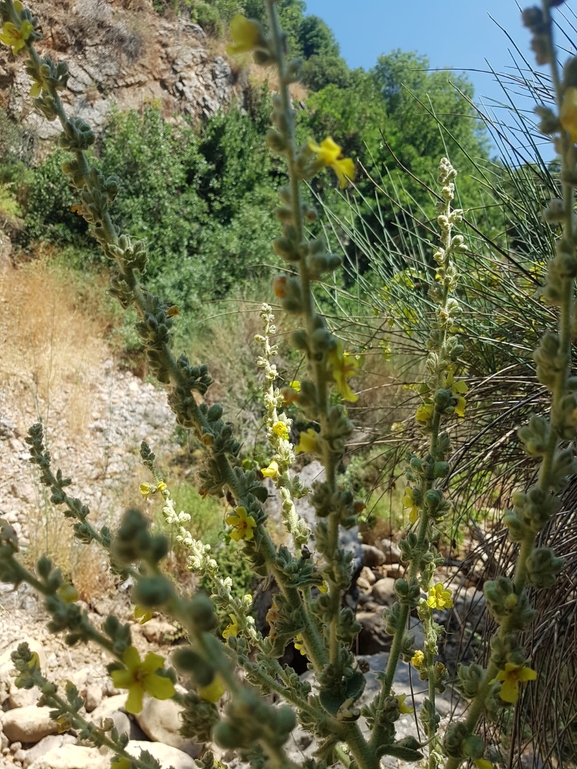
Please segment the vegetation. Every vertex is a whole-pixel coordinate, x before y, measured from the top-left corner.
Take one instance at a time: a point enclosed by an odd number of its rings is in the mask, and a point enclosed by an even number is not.
[[[227,533],[258,573],[273,576],[279,587],[268,638],[262,637],[246,614],[251,599],[220,575],[238,553],[227,551],[216,558],[176,510],[149,450],[141,453],[155,483],[144,485],[164,500],[163,514],[190,555],[190,568],[202,576],[215,604],[179,595],[159,564],[167,553],[166,541],[134,510],[127,512],[118,534],[91,528],[83,504],[67,495],[65,479],[53,473],[38,425],[29,434],[32,457],[55,502],[65,506],[80,539],[102,544],[117,566],[135,578],[134,600],[174,616],[186,629],[190,646],[174,657],[175,666],[192,679],[184,702],[186,729],[200,740],[211,735],[255,764],[288,765],[283,744],[295,721],[290,707],[269,708],[255,694],[275,691],[291,704],[319,743],[319,759],[375,769],[384,755],[415,761],[426,753],[428,766],[454,769],[469,759],[480,769],[490,766],[492,734],[476,736],[478,721],[508,719],[516,702],[521,721],[537,720],[525,708],[525,684],[540,675],[567,691],[576,655],[539,667],[527,630],[534,616],[530,599],[555,585],[555,599],[563,601],[562,561],[544,544],[547,533],[559,540],[559,509],[575,462],[571,448],[577,410],[570,368],[576,267],[573,225],[574,145],[577,136],[575,59],[561,77],[551,47],[551,1],[524,14],[540,59],[552,65],[557,111],[542,110],[542,132],[554,135],[561,154],[562,193],[547,205],[546,227],[540,226],[540,210],[559,186],[553,174],[489,163],[487,138],[443,73],[426,74],[426,60],[400,51],[380,58],[372,72],[349,72],[326,25],[303,14],[304,3],[267,1],[263,26],[234,15],[248,4],[186,2],[193,19],[213,12],[216,26],[232,16],[236,49],[277,63],[280,98],[252,90],[247,113],[237,108],[199,128],[166,125],[156,109],[114,117],[101,144],[93,150],[88,126],[68,119],[58,95],[66,77],[34,52],[35,26],[19,5],[5,0],[3,36],[16,53],[26,49],[45,110],[62,122],[75,161],[65,167],[81,202],[71,215],[71,191],[57,176],[63,158],[54,153],[12,188],[20,158],[8,154],[4,172],[4,213],[24,220],[24,248],[39,238],[82,250],[87,229],[96,238],[112,271],[112,294],[139,315],[137,326],[151,372],[167,387],[177,419],[209,452],[198,495],[183,488],[188,504],[215,520],[200,498],[226,495],[234,510],[226,516]],[[385,615],[393,643],[379,697],[361,710],[357,705],[365,683],[350,648],[359,627],[340,601],[350,579],[348,558],[338,545],[338,531],[358,523],[362,504],[340,484],[351,414],[363,420],[362,402],[348,384],[361,365],[354,352],[376,352],[397,361],[396,381],[410,392],[418,407],[394,405],[411,426],[394,436],[386,464],[409,445],[422,447],[410,455],[404,504],[414,528],[400,541],[407,574],[396,582],[397,603]],[[198,404],[191,391],[204,395],[211,381],[206,368],[171,351],[171,331],[177,312],[196,308],[201,296],[221,299],[259,274],[261,265],[273,261],[287,268],[275,281],[275,294],[295,325],[291,340],[306,360],[299,382],[281,392],[271,360],[265,365],[267,436],[275,454],[260,473],[274,481],[282,494],[285,525],[295,547],[277,547],[265,525],[264,490],[254,466],[240,462],[241,448],[219,405]],[[471,704],[465,719],[451,724],[440,740],[435,698],[446,684],[447,671],[438,659],[438,631],[433,612],[451,606],[451,593],[433,579],[443,534],[459,536],[462,511],[511,499],[501,543],[510,555],[510,575],[486,581],[485,594],[494,625],[486,665],[461,665],[455,685]],[[12,532],[2,528],[2,574],[9,582],[28,581],[47,596],[47,605],[73,642],[94,640],[112,653],[114,682],[129,690],[128,708],[137,708],[144,692],[173,697],[174,670],[139,679],[131,644],[111,618],[101,632],[63,598],[63,576],[42,558],[35,576],[17,562]],[[395,739],[395,722],[407,706],[392,690],[398,659],[410,661],[430,690],[420,717],[428,742]],[[313,489],[317,562],[307,557],[308,532],[290,505],[303,491],[291,478],[294,450],[319,458],[327,478]],[[561,765],[572,749],[571,713],[558,695],[561,734],[547,718],[535,744]],[[77,694],[59,700],[25,649],[15,656],[24,685],[42,684],[53,708],[76,719]],[[320,684],[318,698],[276,661],[290,639],[305,652]],[[287,93],[299,67],[285,59],[281,22],[294,51],[302,55],[304,77],[312,92],[296,115]],[[438,157],[447,151],[468,177],[459,190],[470,211],[453,208],[455,171],[447,160],[440,165],[439,191],[429,197]],[[354,175],[349,153],[360,159],[355,198],[340,193],[322,170],[330,166],[340,183]],[[405,628],[414,609],[425,627],[425,647],[419,650]],[[346,278],[334,274],[339,262],[318,236],[323,232],[347,254]],[[147,764],[127,757],[114,735],[90,735],[133,767]],[[288,400],[304,422],[292,447],[289,418],[279,411]],[[204,690],[222,684],[231,700],[223,716]],[[265,138],[278,156],[258,165],[245,162]],[[527,418],[516,443],[496,455],[495,448]],[[289,186],[281,186],[281,205],[271,214],[288,160]],[[251,689],[238,682],[230,660],[243,667]],[[246,562],[233,585],[248,590]],[[263,718],[253,727],[243,715],[256,707]],[[370,439],[390,439],[391,420]],[[453,234],[464,218],[472,239]],[[357,727],[361,715],[371,732],[367,740]],[[456,515],[447,527],[451,489]],[[458,89],[472,97],[469,84],[461,77]],[[531,381],[533,349],[539,385]],[[400,480],[399,464],[394,464],[392,483]],[[486,516],[476,511],[469,518],[475,524]],[[325,136],[341,136],[342,147]],[[92,264],[103,264],[94,248]],[[271,107],[274,129],[266,128]]]

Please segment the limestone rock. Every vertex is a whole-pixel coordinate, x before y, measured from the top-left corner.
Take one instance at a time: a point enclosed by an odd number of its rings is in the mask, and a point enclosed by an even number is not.
[[[377,603],[388,606],[392,605],[396,599],[396,596],[394,588],[395,580],[389,577],[384,577],[376,582],[373,586],[371,592],[371,596]]]
[[[126,751],[131,755],[138,758],[143,750],[151,754],[160,764],[163,769],[190,769],[196,769],[196,764],[193,758],[186,753],[174,747],[160,743],[131,740],[126,747]]]
[[[25,752],[25,756],[22,762],[24,769],[26,769],[48,753],[57,748],[59,749],[66,745],[76,744],[76,739],[74,736],[66,734],[67,735],[50,735],[44,738],[31,748]]]
[[[36,743],[48,735],[58,733],[58,724],[50,718],[50,708],[32,705],[8,711],[4,716],[2,728],[11,743],[18,741],[25,743]]]
[[[380,543],[380,548],[383,552],[385,556],[385,564],[389,565],[399,563],[401,562],[401,552],[398,546],[394,542],[389,539],[382,539]]]
[[[364,556],[364,565],[368,567],[377,567],[383,565],[385,562],[385,554],[378,548],[372,545],[362,544],[362,548]]]
[[[65,744],[57,747],[56,746],[30,764],[28,769],[109,769],[110,765],[111,755],[109,751],[106,755],[102,753],[96,748]]]
[[[146,696],[142,711],[134,717],[143,731],[153,742],[163,743],[183,751],[197,758],[200,752],[200,747],[190,739],[186,739],[179,734],[182,723],[180,717],[182,706],[171,700],[160,701]]]
[[[363,626],[357,639],[358,649],[358,653],[370,655],[389,650],[392,642],[392,637],[385,633],[384,626],[384,622],[381,613],[365,612],[358,612],[355,619]]]

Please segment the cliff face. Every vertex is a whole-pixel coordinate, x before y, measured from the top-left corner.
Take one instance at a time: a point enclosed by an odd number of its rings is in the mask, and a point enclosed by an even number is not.
[[[63,96],[71,114],[85,119],[97,133],[102,129],[110,110],[138,109],[148,102],[161,107],[166,117],[185,115],[198,119],[214,114],[230,103],[233,94],[234,76],[227,61],[211,49],[212,43],[199,26],[182,19],[167,20],[154,13],[150,0],[31,0],[28,5],[40,20],[43,39],[36,44],[40,55],[48,54],[55,60],[68,62],[70,72],[69,89]],[[3,46],[0,52],[0,84],[2,104],[10,114],[29,127],[43,140],[55,136],[61,128],[55,123],[50,123],[34,111],[29,97],[30,81],[21,61],[15,62],[11,52]]]

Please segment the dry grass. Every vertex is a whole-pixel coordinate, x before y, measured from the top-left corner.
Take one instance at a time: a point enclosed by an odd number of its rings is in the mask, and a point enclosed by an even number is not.
[[[106,355],[106,348],[102,340],[102,330],[96,321],[85,316],[75,304],[75,297],[67,280],[61,272],[50,268],[46,262],[39,261],[0,275],[0,386],[6,398],[12,396],[19,404],[18,413],[41,418],[48,426],[55,409],[61,425],[64,420],[68,434],[84,430],[89,416],[92,375]],[[19,424],[19,428],[23,433],[29,425]]]

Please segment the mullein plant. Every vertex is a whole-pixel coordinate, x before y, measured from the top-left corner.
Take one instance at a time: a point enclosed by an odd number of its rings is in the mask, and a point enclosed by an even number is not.
[[[462,220],[462,210],[452,208],[455,190],[456,171],[445,157],[440,163],[438,180],[441,190],[437,221],[442,241],[433,256],[437,266],[429,294],[436,308],[427,343],[428,354],[425,366],[425,377],[419,389],[422,401],[416,410],[415,419],[429,440],[424,456],[409,455],[406,475],[411,485],[406,488],[403,502],[413,527],[399,543],[403,559],[408,565],[406,577],[394,585],[400,601],[385,613],[394,637],[384,681],[382,696],[390,694],[399,655],[411,662],[418,672],[420,679],[428,681],[428,696],[424,701],[420,716],[428,741],[428,766],[433,769],[443,762],[436,733],[440,719],[435,707],[435,695],[445,690],[447,670],[437,658],[440,626],[434,621],[433,611],[452,607],[451,592],[433,580],[435,569],[444,562],[436,549],[442,534],[442,523],[452,507],[441,486],[449,472],[450,441],[448,431],[444,428],[451,419],[464,417],[466,402],[464,396],[468,389],[464,380],[454,378],[459,372],[459,357],[463,349],[456,332],[461,309],[455,295],[458,277],[456,258],[467,250],[463,236],[453,234],[454,226]],[[411,611],[416,609],[423,624],[425,646],[411,654],[413,639],[405,628]]]
[[[116,686],[128,691],[127,710],[138,712],[145,694],[182,704],[183,735],[232,749],[254,766],[291,766],[284,746],[297,721],[317,738],[317,757],[306,762],[311,769],[341,759],[349,768],[378,769],[383,755],[418,762],[422,746],[415,738],[395,739],[395,722],[410,708],[392,690],[398,658],[409,659],[428,683],[429,695],[421,716],[429,744],[429,767],[440,763],[434,698],[444,685],[445,670],[435,659],[437,630],[431,611],[450,605],[451,595],[433,579],[440,522],[450,507],[440,488],[448,469],[449,444],[443,421],[464,409],[464,385],[456,377],[459,346],[453,330],[458,307],[451,294],[458,274],[452,259],[465,245],[451,230],[460,213],[451,210],[454,171],[446,161],[440,166],[443,208],[438,217],[443,241],[436,253],[438,279],[431,293],[439,308],[431,332],[425,385],[416,419],[430,438],[427,455],[410,457],[406,498],[415,526],[401,544],[409,572],[395,584],[399,602],[387,612],[386,624],[394,639],[388,665],[376,700],[361,708],[366,676],[350,648],[361,626],[341,600],[351,580],[351,556],[339,546],[339,531],[354,526],[363,505],[337,483],[337,473],[352,427],[344,404],[357,401],[349,383],[360,363],[329,330],[313,299],[312,285],[339,267],[340,258],[327,252],[323,240],[307,237],[306,225],[317,217],[315,210],[304,201],[301,187],[327,166],[336,173],[341,188],[354,176],[354,166],[330,137],[297,146],[289,86],[298,79],[300,63],[289,59],[274,0],[265,0],[270,32],[240,15],[233,20],[231,53],[251,53],[258,64],[277,67],[279,91],[273,98],[273,126],[266,137],[270,148],[287,159],[288,184],[281,188],[277,215],[283,232],[273,245],[288,267],[274,282],[274,291],[284,309],[298,320],[292,342],[306,359],[306,376],[282,393],[283,400],[295,403],[312,426],[301,434],[295,450],[316,456],[324,465],[325,479],[313,485],[311,497],[317,516],[312,554],[307,532],[287,506],[285,521],[296,547],[275,546],[266,527],[266,491],[256,471],[243,469],[237,459],[241,447],[219,404],[208,407],[202,400],[211,382],[206,366],[195,366],[172,352],[170,335],[179,309],[148,291],[141,281],[146,269],[146,244],[118,232],[109,214],[119,183],[93,166],[87,153],[96,137],[83,120],[68,117],[59,95],[69,79],[66,65],[38,55],[33,45],[40,37],[38,22],[17,0],[1,0],[2,41],[26,59],[35,107],[48,119],[61,122],[60,145],[72,155],[63,168],[80,200],[74,209],[84,217],[110,263],[112,293],[124,308],[134,305],[140,318],[137,326],[151,369],[166,389],[178,424],[194,431],[208,453],[199,491],[233,500],[233,511],[226,517],[227,535],[242,543],[255,573],[274,579],[279,589],[268,617],[271,632],[264,638],[249,616],[250,597],[234,598],[205,545],[185,538],[186,513],[177,513],[148,446],[141,450],[154,482],[141,486],[143,495],[162,494],[166,518],[191,551],[190,568],[210,577],[214,595],[182,596],[162,564],[169,548],[167,539],[150,531],[149,520],[137,509],[127,511],[116,533],[90,525],[88,507],[65,491],[71,482],[53,470],[40,425],[32,428],[27,439],[41,478],[83,542],[97,541],[109,551],[114,570],[134,578],[133,599],[143,622],[150,611],[161,611],[181,624],[188,641],[173,654],[170,668],[159,654],[140,657],[131,640],[130,627],[111,615],[98,629],[78,604],[76,591],[46,557],[40,560],[34,573],[19,563],[17,538],[7,524],[0,525],[0,578],[13,584],[28,582],[45,596],[52,631],[66,633],[67,643],[95,641],[111,654],[110,673]],[[520,683],[535,677],[517,638],[532,617],[524,587],[547,587],[561,567],[550,551],[535,546],[536,537],[559,507],[558,491],[574,468],[573,455],[561,443],[573,439],[577,406],[568,371],[573,321],[573,278],[577,273],[572,217],[575,168],[573,143],[577,136],[577,65],[570,63],[563,79],[556,74],[551,36],[548,2],[524,14],[541,60],[552,62],[560,115],[543,110],[543,130],[556,135],[563,159],[564,199],[551,204],[547,216],[563,223],[564,231],[543,298],[561,307],[560,333],[547,333],[536,355],[539,380],[553,392],[551,419],[535,418],[520,432],[529,452],[544,458],[538,484],[517,498],[515,510],[505,516],[512,540],[522,543],[515,577],[486,584],[487,603],[501,627],[492,642],[489,669],[472,666],[459,670],[460,689],[473,700],[465,722],[450,726],[443,743],[451,769],[468,759],[485,769],[485,745],[473,732],[481,715],[493,715],[517,697]],[[150,756],[132,758],[118,733],[95,732],[79,715],[80,699],[71,686],[63,697],[41,674],[36,657],[21,647],[14,656],[21,686],[39,685],[56,718],[115,751],[114,769],[132,769],[158,766]],[[267,425],[275,454],[263,472],[291,492],[288,462],[292,457],[286,417],[279,416],[280,396],[274,385],[269,316],[262,363],[269,380]],[[315,689],[277,661],[290,641],[306,655],[315,674]],[[415,608],[425,626],[425,649],[415,649],[405,626]],[[189,681],[185,695],[175,688],[176,670]],[[208,752],[201,764],[211,769],[215,760]],[[270,694],[278,695],[285,704],[271,705]]]

